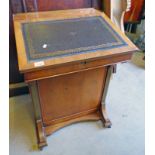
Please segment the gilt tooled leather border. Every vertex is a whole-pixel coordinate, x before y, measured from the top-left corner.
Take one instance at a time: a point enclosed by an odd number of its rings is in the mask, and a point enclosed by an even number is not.
[[[42,59],[53,58],[67,56],[74,55],[82,53],[95,52],[99,50],[103,50],[116,48],[128,45],[124,41],[119,34],[117,34],[109,24],[100,16],[92,16],[94,17],[89,17],[75,18],[71,19],[57,20],[53,20],[54,22],[58,21],[62,21],[79,20],[80,22],[80,19],[95,18],[99,19],[101,22],[111,34],[117,41],[117,42],[102,44],[94,46],[83,47],[71,49],[58,51],[53,52],[41,53],[37,53],[30,42],[32,42],[30,35],[30,33],[25,33],[27,32],[29,32],[24,29],[24,25],[25,23],[22,24],[22,30],[23,36],[27,36],[28,39],[29,37],[29,44],[27,44],[26,49],[27,57],[29,61],[37,60]],[[24,41],[26,44],[26,37],[24,37]],[[36,23],[40,23],[42,22],[38,22]]]

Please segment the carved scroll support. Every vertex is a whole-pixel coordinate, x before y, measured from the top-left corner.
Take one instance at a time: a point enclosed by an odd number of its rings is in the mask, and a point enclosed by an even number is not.
[[[47,146],[46,136],[42,120],[40,106],[38,93],[37,82],[31,82],[30,84],[29,82],[29,87],[30,89],[33,102],[35,115],[36,129],[38,144],[39,149],[42,150],[43,147],[46,146]]]
[[[46,146],[47,146],[46,138],[45,131],[43,125],[42,120],[37,120],[36,123],[37,131],[38,145],[38,146],[41,151],[43,147]]]
[[[109,118],[108,117],[106,110],[106,104],[105,102],[107,94],[110,81],[110,79],[112,75],[112,73],[116,73],[116,65],[112,65],[108,67],[106,79],[103,93],[101,102],[101,106],[100,111],[101,111],[102,119],[103,122],[105,127],[107,128],[111,128],[112,124]]]

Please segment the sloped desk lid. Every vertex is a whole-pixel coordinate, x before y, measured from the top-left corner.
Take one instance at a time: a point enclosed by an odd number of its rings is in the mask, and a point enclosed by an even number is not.
[[[104,49],[109,49],[122,46],[127,46],[127,45],[123,40],[107,23],[101,16],[97,16],[93,17],[88,17],[78,18],[59,20],[49,21],[45,21],[29,23],[23,23],[22,25],[22,29],[26,51],[27,57],[29,61],[34,60],[42,59],[44,60],[47,58],[63,57],[68,55],[72,55],[81,53],[90,52],[94,52],[98,50],[102,50],[104,53]]]
[[[113,25],[103,17],[103,13],[100,12],[93,9],[84,9],[82,14],[80,11],[83,9],[79,10],[73,11],[73,15],[70,17],[67,16],[68,11],[58,11],[48,12],[48,19],[45,15],[43,19],[42,17],[45,13],[39,13],[35,15],[37,13],[32,13],[27,15],[21,14],[15,16],[14,18],[16,39],[18,54],[19,67],[21,71],[25,69],[31,69],[45,66],[54,65],[54,61],[58,60],[60,62],[56,64],[61,64],[65,59],[67,62],[76,61],[80,58],[80,60],[90,58],[94,58],[97,54],[97,57],[104,55],[107,51],[111,51],[117,49],[116,54],[118,51],[118,49],[126,49],[126,52],[136,50],[136,47],[124,36],[114,29]],[[58,15],[53,18],[52,17],[54,13]],[[21,53],[24,56],[21,59]],[[132,49],[127,49],[132,46]],[[90,13],[88,16],[88,11]],[[21,37],[19,41],[19,36]],[[25,60],[25,64],[23,63]]]

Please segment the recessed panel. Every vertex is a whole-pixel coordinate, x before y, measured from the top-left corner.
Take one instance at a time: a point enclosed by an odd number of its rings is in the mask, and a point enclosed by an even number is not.
[[[100,68],[96,69],[90,70],[71,74],[63,76],[55,77],[38,81],[38,84],[40,100],[42,112],[43,120],[45,124],[49,122],[54,122],[52,121],[60,120],[66,117],[70,118],[70,117],[78,115],[80,113],[87,112],[87,111],[99,108],[103,88],[104,84],[104,81],[106,73],[106,68]]]

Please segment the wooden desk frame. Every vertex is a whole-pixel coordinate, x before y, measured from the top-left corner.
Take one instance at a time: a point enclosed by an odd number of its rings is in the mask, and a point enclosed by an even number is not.
[[[111,76],[114,71],[115,65],[112,65],[107,67],[107,72],[105,84],[102,96],[101,105],[100,103],[100,108],[96,111],[85,116],[83,116],[76,118],[72,120],[69,120],[59,124],[57,124],[47,131],[46,128],[43,123],[41,114],[39,97],[37,83],[36,81],[32,82],[29,83],[29,86],[33,102],[34,107],[36,124],[38,141],[38,145],[41,150],[43,148],[41,147],[47,146],[46,135],[52,134],[52,133],[61,128],[72,123],[79,122],[79,121],[98,120],[102,120],[103,123],[106,128],[111,128],[112,123],[111,122],[108,117],[106,110],[106,104],[105,102],[107,94],[109,84]]]
[[[14,22],[15,32],[18,54],[18,59],[19,67],[20,71],[24,73],[25,81],[28,83],[34,106],[36,129],[38,141],[38,145],[40,149],[47,145],[46,137],[54,132],[59,129],[67,125],[77,122],[81,121],[96,120],[101,120],[106,128],[110,128],[112,124],[107,115],[106,108],[106,97],[111,75],[116,69],[116,64],[119,62],[130,60],[133,52],[137,51],[138,49],[108,18],[105,14],[101,12],[91,8],[92,9],[80,9],[61,11],[19,14],[14,17]],[[42,66],[34,67],[34,62],[28,61],[26,55],[26,51],[21,30],[21,24],[25,22],[31,22],[58,19],[65,19],[78,17],[86,17],[88,16],[100,16],[104,18],[107,22],[122,38],[126,42],[127,46],[110,49],[105,49],[103,53],[103,51],[99,51],[81,54],[77,55],[73,55],[61,58],[56,58],[53,60],[49,59],[44,61],[44,65]],[[77,96],[78,92],[82,92],[82,96],[79,100]],[[84,83],[80,85],[76,84],[76,79],[80,84],[80,81],[84,81]],[[56,99],[60,97],[62,104]],[[60,83],[57,88],[56,82]],[[65,96],[67,94],[68,100],[66,100]],[[72,84],[74,88],[72,93]],[[76,100],[74,102],[73,100],[75,96]],[[66,86],[66,81],[69,83]],[[58,92],[60,88],[61,93]],[[46,88],[49,88],[48,92]],[[54,103],[50,102],[54,100]],[[71,106],[71,109],[67,108]],[[71,94],[73,96],[68,96]],[[52,95],[51,90],[53,93]]]

